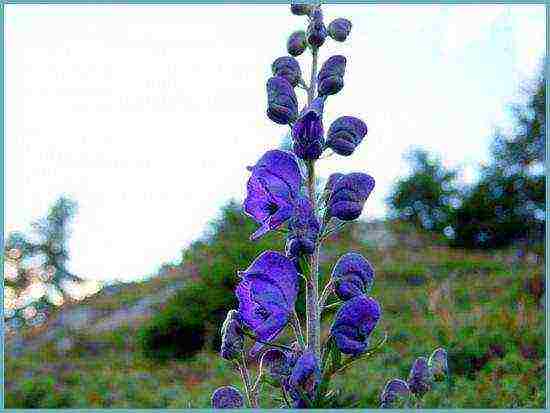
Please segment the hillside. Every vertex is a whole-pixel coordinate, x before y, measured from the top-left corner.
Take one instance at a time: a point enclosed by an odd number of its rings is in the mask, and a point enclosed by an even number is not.
[[[449,349],[452,377],[449,388],[429,394],[425,407],[545,407],[544,261],[532,253],[520,255],[513,251],[474,252],[447,248],[429,236],[417,234],[407,227],[377,223],[355,226],[350,240],[332,239],[322,258],[329,268],[343,251],[350,248],[362,253],[371,260],[376,270],[376,280],[372,294],[381,304],[384,313],[375,333],[381,336],[385,330],[390,338],[383,351],[370,362],[352,367],[346,375],[336,383],[362,407],[376,407],[380,389],[389,378],[406,376],[413,360],[441,345]],[[83,301],[63,308],[42,329],[9,339],[6,345],[5,382],[5,407],[172,408],[209,407],[210,393],[219,385],[232,384],[240,387],[239,378],[228,363],[206,350],[189,359],[159,363],[143,358],[136,341],[136,332],[177,290],[198,276],[191,263],[183,263],[181,270],[143,282],[110,287]]]

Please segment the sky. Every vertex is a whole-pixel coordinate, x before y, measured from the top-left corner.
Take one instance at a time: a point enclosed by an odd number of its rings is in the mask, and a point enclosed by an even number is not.
[[[286,38],[292,31],[304,28],[305,18],[291,15],[287,5],[5,5],[5,235],[14,230],[27,231],[32,221],[46,214],[49,206],[63,193],[79,202],[79,211],[72,226],[70,270],[88,279],[101,281],[130,280],[153,274],[161,263],[180,261],[182,248],[199,236],[229,198],[243,200],[248,172],[244,167],[254,164],[265,151],[278,146],[289,128],[272,123],[266,116],[265,86],[273,59],[286,54]],[[409,171],[402,155],[410,146],[420,146],[439,154],[446,166],[462,168],[462,181],[473,182],[479,164],[487,160],[492,129],[510,124],[508,105],[518,100],[521,83],[533,78],[545,53],[545,5],[324,5],[325,22],[344,16],[353,22],[352,34],[344,44],[328,40],[319,53],[321,62],[333,54],[344,54],[348,61],[343,92],[331,97],[325,106],[325,125],[344,114],[364,118],[370,131],[359,149],[349,158],[335,156],[319,162],[318,170],[324,179],[332,172],[364,171],[375,177],[377,184],[361,218],[382,218],[386,212],[384,201],[396,179]],[[310,55],[298,57],[304,73],[309,73]]]

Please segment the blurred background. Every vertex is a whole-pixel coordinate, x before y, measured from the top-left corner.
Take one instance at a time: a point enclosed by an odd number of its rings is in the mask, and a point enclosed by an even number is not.
[[[266,150],[288,144],[287,129],[267,120],[265,86],[273,59],[286,54],[286,37],[306,24],[285,5],[103,5],[6,5],[5,10],[5,72],[6,80],[4,278],[5,364],[5,407],[143,407],[160,408],[209,407],[210,393],[221,384],[239,384],[239,378],[228,363],[218,357],[220,327],[227,311],[237,305],[232,291],[238,276],[263,249],[281,250],[285,239],[277,233],[253,243],[247,239],[257,226],[241,212],[248,170]],[[392,377],[406,377],[412,361],[441,345],[449,350],[451,385],[426,397],[426,407],[545,407],[545,279],[544,275],[545,183],[545,10],[543,5],[386,5],[324,5],[325,21],[347,16],[354,26],[345,44],[328,41],[319,54],[321,62],[334,53],[348,57],[344,90],[326,105],[325,125],[344,114],[364,118],[370,131],[359,149],[349,158],[332,157],[318,162],[321,182],[334,172],[364,171],[376,177],[376,186],[360,220],[328,240],[322,256],[322,272],[326,278],[339,256],[350,249],[361,252],[374,264],[377,278],[373,293],[384,310],[378,332],[388,331],[388,344],[378,358],[351,370],[337,382],[350,401],[362,407],[376,407],[383,384]],[[298,58],[306,74],[311,60],[307,53]],[[265,404],[276,406],[267,394]]]

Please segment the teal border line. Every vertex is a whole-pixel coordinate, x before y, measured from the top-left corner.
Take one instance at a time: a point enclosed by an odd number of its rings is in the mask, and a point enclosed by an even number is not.
[[[255,0],[163,0],[154,3],[150,0],[8,0],[6,1],[0,1],[3,4],[88,4],[92,5],[101,4],[142,4],[151,5],[174,4],[191,4],[195,5],[216,4],[239,4],[243,5],[260,4],[277,4],[286,5],[290,3],[290,0],[265,0],[261,1]],[[520,5],[539,4],[547,4],[547,0],[447,0],[434,1],[402,0],[390,0],[386,1],[374,0],[330,0],[328,1],[323,1],[323,4],[331,4],[354,5],[364,4],[377,5],[410,4],[462,5],[467,4],[516,4]]]
[[[5,97],[4,78],[4,55],[5,51],[4,38],[4,4],[0,4],[0,18],[1,22],[0,37],[0,43],[2,51],[0,61],[1,65],[0,72],[2,78],[0,84],[0,91],[2,98],[0,106],[1,115],[0,116],[2,148],[2,199],[2,216],[1,220],[2,226],[2,232],[0,240],[2,251],[4,250],[4,241],[5,213],[4,209],[5,201],[5,138],[4,140],[5,132],[5,108],[4,103]],[[0,301],[1,305],[2,327],[0,330],[0,351],[2,359],[0,365],[0,369],[2,384],[0,388],[0,408],[4,409],[4,384],[5,380],[4,373],[4,296],[3,292],[4,288],[3,257],[0,261],[2,264],[2,284],[0,294],[1,296]]]
[[[544,65],[545,81],[545,90],[546,122],[545,128],[546,136],[545,159],[545,179],[546,201],[545,210],[546,214],[545,255],[545,320],[546,352],[545,356],[546,362],[545,366],[546,370],[545,383],[546,381],[546,410],[550,410],[550,391],[549,387],[550,377],[549,355],[550,341],[549,342],[550,319],[548,312],[550,308],[550,296],[548,289],[550,278],[550,265],[547,258],[550,251],[549,239],[550,233],[550,223],[549,225],[550,213],[548,207],[550,200],[550,190],[548,186],[548,175],[550,170],[548,156],[550,147],[550,143],[548,137],[550,121],[549,117],[550,109],[549,111],[550,98],[548,93],[550,88],[549,69],[549,63],[548,54],[550,43],[549,32],[548,32],[550,20],[550,7],[546,2],[546,45]]]
[[[86,4],[93,5],[116,4],[159,5],[180,4],[184,5],[227,4],[289,4],[291,0],[266,0],[262,1],[252,0],[163,0],[156,2],[149,0],[12,0],[6,1],[0,0],[0,17],[1,21],[0,38],[2,51],[0,72],[2,76],[0,84],[0,91],[2,96],[0,122],[1,126],[2,154],[2,210],[0,243],[3,251],[4,241],[5,215],[5,80],[4,60],[5,54],[4,32],[5,24],[5,5],[28,4],[67,4]],[[550,49],[550,39],[548,31],[550,20],[550,3],[546,0],[498,0],[494,1],[486,0],[444,0],[440,1],[396,0],[385,1],[373,0],[331,0],[322,2],[326,4],[366,5],[431,4],[455,5],[474,4],[516,4],[520,5],[535,4],[546,4],[546,46],[544,68],[546,76],[546,133],[545,172],[546,206],[550,203],[550,190],[548,186],[548,175],[550,171],[550,163],[548,159],[548,154],[550,150],[550,141],[547,136],[550,124],[550,97],[548,93],[550,88],[548,50]],[[548,356],[550,347],[550,318],[548,314],[550,307],[550,295],[546,288],[545,297],[545,311],[546,365],[545,369],[546,387],[546,409],[513,409],[519,412],[539,412],[550,409],[550,369]],[[550,234],[550,211],[546,208],[545,267],[546,286],[550,285],[550,265],[547,258],[550,254],[550,246],[549,242]],[[4,325],[0,330],[0,352],[2,356],[0,367],[2,386],[0,386],[0,408],[4,411]],[[181,412],[190,410],[215,411],[215,409],[140,409],[139,412],[153,412],[164,411]],[[137,409],[86,409],[87,412],[115,411],[120,412],[135,412]],[[435,412],[478,411],[478,409],[431,409]],[[365,409],[346,409],[344,410],[311,410],[314,411],[331,412],[351,411],[364,413]],[[0,296],[2,323],[4,322],[3,281]],[[47,411],[44,409],[9,409],[20,412]],[[502,412],[508,409],[483,409],[483,412]],[[279,412],[282,410],[260,409],[266,412]],[[251,412],[251,409],[237,409],[233,411]],[[79,411],[71,409],[57,409],[54,411]],[[300,411],[296,409],[285,409],[285,411]],[[3,260],[0,260],[3,268]]]

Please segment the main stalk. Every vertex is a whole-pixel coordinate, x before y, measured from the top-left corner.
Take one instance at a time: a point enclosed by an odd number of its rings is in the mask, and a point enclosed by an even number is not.
[[[319,308],[318,304],[319,292],[318,268],[319,266],[319,240],[314,251],[310,258],[310,268],[306,293],[307,331],[307,346],[309,351],[313,351],[318,358],[320,358],[320,334],[321,332]],[[314,211],[317,211],[315,165],[315,160],[307,161],[307,185],[308,195]],[[308,98],[308,106],[311,104],[315,96],[316,88],[318,57],[318,48],[312,47],[312,62],[310,82],[307,92]]]

